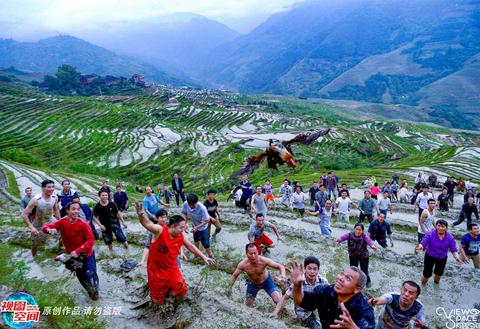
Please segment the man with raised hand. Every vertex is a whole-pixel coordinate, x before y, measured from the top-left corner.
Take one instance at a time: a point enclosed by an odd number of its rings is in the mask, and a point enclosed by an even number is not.
[[[304,291],[302,288],[305,278],[303,265],[293,261],[290,274],[293,285],[293,294],[294,304],[308,310],[318,310],[320,321],[323,328],[344,329],[371,329],[375,328],[375,321],[373,308],[369,304],[362,292],[366,285],[367,281],[366,275],[359,269],[353,266],[345,268],[341,273],[336,276],[335,284],[318,286],[312,292]]]
[[[264,289],[276,304],[280,301],[281,295],[277,290],[272,277],[266,268],[268,267],[279,270],[281,273],[280,281],[286,282],[286,274],[284,266],[268,258],[261,256],[257,250],[257,246],[253,243],[248,243],[245,248],[246,256],[237,266],[229,281],[229,286],[227,290],[227,295],[229,295],[234,284],[238,277],[242,272],[246,273],[249,279],[246,292],[246,306],[252,306],[257,295],[260,290]]]
[[[319,270],[320,262],[316,257],[310,256],[305,258],[304,262],[305,274],[305,280],[302,287],[303,291],[313,291],[318,286],[329,284],[326,278],[319,274]],[[314,311],[306,310],[296,305],[294,308],[297,319],[301,320],[302,324],[312,329],[321,329],[321,324],[317,321]],[[275,309],[272,313],[272,316],[276,318],[288,300],[288,299],[292,298],[293,289],[293,285],[291,285],[283,296],[281,300],[277,305]]]
[[[137,202],[135,206],[140,223],[152,234],[152,238],[148,258],[147,265],[148,283],[152,300],[155,304],[163,304],[167,295],[173,295],[177,302],[181,302],[187,293],[187,285],[179,268],[177,261],[182,245],[195,255],[203,260],[206,265],[215,263],[212,259],[206,256],[194,245],[190,242],[184,233],[186,226],[186,222],[184,217],[177,215],[170,217],[167,225],[163,225],[155,224],[148,219],[143,210],[141,205]]]
[[[34,196],[27,205],[22,214],[22,218],[31,232],[32,246],[32,256],[36,255],[38,247],[45,244],[47,235],[40,231],[44,224],[52,222],[54,216],[57,220],[61,218],[58,203],[58,198],[55,193],[54,195],[55,183],[51,180],[46,179],[41,184],[42,192]],[[32,218],[32,214],[35,208],[35,216]],[[30,218],[34,220],[31,221]]]
[[[404,281],[400,293],[388,293],[376,298],[370,298],[369,303],[373,306],[385,305],[379,313],[377,325],[376,329],[401,329],[410,328],[410,324],[413,319],[415,328],[426,328],[425,323],[425,309],[423,304],[418,299],[421,290],[419,285],[412,281]]]

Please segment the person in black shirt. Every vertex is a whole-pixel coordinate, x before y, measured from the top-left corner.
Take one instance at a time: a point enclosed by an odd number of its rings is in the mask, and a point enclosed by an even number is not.
[[[450,197],[450,205],[453,206],[454,198],[454,191],[456,186],[458,186],[458,183],[454,180],[453,176],[451,176],[445,181],[444,186],[447,187],[448,193]]]
[[[291,271],[291,279],[294,285],[293,292],[294,304],[308,310],[318,309],[320,321],[323,328],[375,329],[375,321],[374,312],[372,307],[362,293],[367,281],[366,275],[356,267],[349,267],[337,276],[333,285],[323,285],[315,288],[313,292],[304,292],[302,289],[302,283],[304,279],[304,274],[303,265],[293,261],[293,267]]]
[[[177,206],[179,206],[179,197],[181,197],[183,203],[184,202],[186,201],[186,197],[185,197],[183,180],[175,173],[174,175],[171,183],[173,192],[174,192]]]
[[[393,240],[391,228],[390,224],[385,220],[385,215],[382,213],[380,213],[377,219],[371,222],[369,226],[368,233],[372,241],[377,241],[383,248],[387,248],[387,235],[392,247],[393,247]]]
[[[440,211],[444,212],[448,212],[449,210],[449,203],[450,197],[448,193],[448,190],[445,186],[442,190],[442,191],[441,195],[440,193],[437,199],[437,205]]]
[[[467,220],[467,226],[472,223],[472,216],[474,213],[477,220],[478,222],[479,218],[479,213],[477,208],[475,204],[474,203],[474,198],[470,197],[467,202],[463,204],[458,220],[453,223],[454,226],[461,224],[464,220]]]
[[[117,241],[123,244],[125,248],[128,248],[128,243],[124,233],[120,225],[120,220],[126,230],[127,227],[122,214],[118,209],[114,202],[110,201],[108,192],[104,191],[99,192],[100,200],[95,206],[93,210],[94,217],[93,218],[96,223],[100,226],[104,242],[110,250],[112,250],[113,234],[115,235]]]
[[[208,212],[211,219],[208,225],[208,232],[210,237],[211,227],[212,223],[215,227],[215,231],[212,237],[212,241],[215,242],[217,234],[221,231],[220,213],[219,213],[217,200],[215,198],[216,194],[216,190],[208,190],[207,195],[207,200],[205,200],[203,204],[207,209]]]
[[[343,191],[344,193],[344,190],[347,194],[347,197],[350,197],[349,191],[347,187],[347,184],[343,183],[341,186],[341,189],[339,189],[338,194],[340,197]]]
[[[310,200],[310,206],[314,206],[313,205],[315,201],[315,197],[316,193],[320,191],[319,185],[317,181],[316,183],[315,181],[309,190]]]
[[[475,197],[474,193],[472,189],[469,189],[464,196],[464,203],[467,203],[469,198],[471,198],[469,197],[475,198]]]
[[[110,198],[111,190],[107,182],[105,181],[103,181],[101,188],[100,187],[99,193],[102,192],[107,192],[109,197],[110,200]]]

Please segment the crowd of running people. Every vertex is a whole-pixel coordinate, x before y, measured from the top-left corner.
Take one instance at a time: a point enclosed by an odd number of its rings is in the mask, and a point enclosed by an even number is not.
[[[308,328],[406,328],[411,322],[417,327],[426,327],[424,305],[418,300],[422,287],[413,280],[405,281],[397,292],[368,298],[362,292],[371,282],[369,271],[369,248],[375,251],[378,245],[384,248],[394,248],[392,229],[386,217],[393,212],[393,203],[411,203],[418,211],[418,239],[417,252],[424,251],[424,267],[420,283],[425,285],[433,273],[435,285],[440,283],[450,251],[459,267],[471,261],[478,270],[480,241],[478,223],[474,222],[473,215],[479,220],[478,211],[480,192],[475,195],[475,186],[469,179],[463,188],[467,190],[459,217],[453,225],[467,221],[467,230],[458,249],[454,236],[448,232],[448,221],[437,218],[453,206],[455,190],[459,191],[457,182],[451,176],[442,184],[438,184],[437,177],[432,175],[426,179],[420,173],[415,180],[413,189],[409,191],[407,182],[394,175],[380,187],[374,176],[362,183],[363,198],[357,202],[352,201],[348,186],[340,183],[335,172],[321,175],[319,182],[314,182],[306,194],[298,182],[286,179],[278,189],[279,195],[275,198],[273,187],[269,180],[254,187],[247,176],[233,186],[230,196],[237,207],[243,208],[253,219],[246,236],[245,257],[232,271],[227,296],[240,274],[245,273],[249,280],[246,289],[246,305],[252,306],[259,291],[264,289],[276,305],[271,315],[277,317],[289,299],[293,299],[295,315]],[[166,188],[161,189],[165,201],[148,185],[142,202],[135,202],[135,211],[140,223],[147,231],[145,246],[139,265],[146,265],[150,295],[153,303],[163,304],[168,296],[173,296],[178,303],[186,296],[188,288],[181,271],[184,248],[208,265],[216,263],[212,244],[221,230],[221,214],[214,190],[208,190],[205,201],[201,202],[195,193],[186,194],[183,181],[175,174],[172,180],[172,192]],[[55,183],[49,179],[41,183],[42,192],[32,197],[32,188],[25,189],[22,217],[31,233],[33,257],[37,254],[39,247],[45,244],[47,233],[58,237],[59,244],[63,244],[67,257],[58,257],[75,271],[79,281],[93,300],[99,299],[99,287],[94,248],[95,241],[101,238],[111,251],[114,239],[128,249],[125,214],[129,207],[129,198],[121,186],[117,186],[113,195],[107,183],[103,184],[98,193],[99,200],[92,209],[81,201],[68,180],[63,180],[61,191],[55,191]],[[336,276],[333,284],[320,274],[320,260],[314,256],[306,257],[302,263],[293,262],[288,268],[268,257],[267,251],[276,244],[265,232],[272,229],[278,243],[281,239],[280,230],[267,220],[271,207],[280,207],[292,210],[301,218],[306,214],[319,217],[320,234],[332,236],[332,216],[343,223],[350,223],[353,208],[360,210],[351,231],[336,238],[335,244],[347,243],[349,266]],[[180,211],[179,215],[168,215],[173,197]],[[373,308],[380,305],[384,305],[375,321]],[[431,187],[442,189],[436,199]],[[278,270],[280,275],[272,276],[268,269]],[[278,284],[288,288],[282,293],[277,288]],[[193,233],[193,244],[189,238],[189,233]],[[369,224],[368,229],[364,226],[365,218]]]

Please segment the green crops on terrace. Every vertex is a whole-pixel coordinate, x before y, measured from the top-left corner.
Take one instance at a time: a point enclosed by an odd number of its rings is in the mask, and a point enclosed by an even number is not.
[[[55,172],[62,172],[79,175],[107,177],[113,180],[145,184],[169,183],[172,172],[180,172],[192,190],[201,191],[212,185],[226,192],[234,180],[228,180],[231,173],[237,170],[244,159],[260,152],[260,148],[247,147],[250,135],[278,132],[296,133],[328,126],[333,128],[330,134],[314,144],[293,146],[299,167],[294,171],[282,165],[277,172],[263,166],[253,174],[252,181],[263,181],[268,175],[277,184],[286,176],[307,181],[317,180],[320,172],[336,171],[350,182],[359,182],[368,175],[389,177],[389,171],[417,166],[436,166],[440,169],[448,168],[448,161],[457,156],[455,147],[437,138],[438,133],[452,133],[448,130],[405,123],[379,122],[361,122],[347,119],[347,115],[338,115],[338,109],[277,96],[273,104],[269,99],[254,106],[241,106],[246,103],[242,95],[234,107],[206,106],[207,97],[179,97],[182,106],[171,110],[164,105],[165,97],[143,95],[123,98],[119,101],[101,101],[93,97],[55,97],[2,87],[0,91],[0,158]],[[459,144],[474,146],[478,144],[469,134],[460,133],[452,135]],[[397,135],[401,128],[409,134],[408,138]],[[224,96],[232,104],[236,97]]]

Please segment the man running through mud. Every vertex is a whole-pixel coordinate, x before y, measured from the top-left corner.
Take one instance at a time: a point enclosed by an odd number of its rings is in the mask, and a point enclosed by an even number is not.
[[[212,242],[216,242],[216,238],[217,234],[221,231],[220,212],[219,213],[218,203],[216,199],[216,190],[207,190],[207,200],[204,201],[204,206],[205,206],[210,217],[210,221],[208,225],[208,233],[212,238]],[[212,223],[215,227],[215,231],[212,237],[211,235],[211,229]]]
[[[34,257],[37,253],[38,247],[45,244],[47,235],[40,231],[44,224],[52,222],[54,216],[58,221],[60,218],[60,214],[58,202],[58,198],[54,193],[55,183],[51,180],[44,180],[41,184],[42,192],[34,196],[27,205],[22,214],[22,218],[31,232],[32,245],[31,252]],[[35,208],[35,217],[31,216],[34,210]],[[31,217],[34,221],[29,221]]]
[[[212,249],[210,243],[210,238],[208,228],[208,224],[210,223],[211,219],[206,207],[198,201],[198,195],[191,193],[187,197],[187,199],[184,203],[181,211],[181,215],[185,220],[185,221],[189,218],[192,222],[192,226],[191,233],[193,233],[194,242],[197,248],[200,248],[200,242],[205,249],[209,257],[213,258],[213,254]]]
[[[177,215],[170,217],[167,225],[161,225],[152,223],[147,217],[144,212],[141,205],[137,202],[135,206],[140,223],[152,234],[152,238],[148,258],[147,265],[148,283],[152,300],[156,304],[163,304],[168,294],[174,296],[177,302],[181,302],[187,293],[187,286],[177,263],[177,258],[180,253],[180,249],[184,246],[195,255],[203,260],[206,265],[215,263],[212,259],[206,256],[188,240],[187,236],[183,234],[186,227],[186,222],[184,217]]]
[[[271,227],[277,237],[277,244],[281,239],[277,227],[273,224],[265,220],[264,215],[260,213],[256,215],[256,222],[250,225],[248,236],[249,241],[257,246],[258,253],[262,255],[262,244],[267,248],[272,248],[276,246],[271,239],[264,233],[265,229]]]
[[[88,293],[92,300],[98,300],[98,276],[96,270],[96,261],[93,246],[96,240],[88,223],[80,218],[80,214],[81,208],[80,203],[77,201],[66,204],[65,209],[68,215],[59,220],[52,223],[47,223],[42,226],[42,232],[50,234],[55,234],[60,231],[63,244],[68,254],[75,259],[84,265],[80,268],[75,270],[78,280]]]
[[[259,291],[263,288],[276,304],[281,300],[281,294],[277,291],[271,275],[266,268],[268,267],[279,270],[281,273],[279,280],[286,283],[286,274],[284,266],[258,254],[259,253],[257,247],[254,243],[248,243],[245,248],[246,254],[246,258],[241,261],[237,266],[229,281],[229,286],[227,290],[227,295],[231,295],[231,290],[238,277],[242,272],[246,273],[249,279],[246,291],[246,305],[250,307],[252,306]]]
[[[114,202],[109,200],[109,193],[105,191],[99,192],[100,200],[95,206],[93,210],[94,216],[94,220],[101,229],[104,242],[108,247],[110,251],[112,251],[113,235],[115,235],[116,239],[119,243],[122,243],[125,248],[128,249],[128,244],[127,239],[120,225],[120,220],[122,223],[124,228],[127,228],[123,215],[118,209]]]

